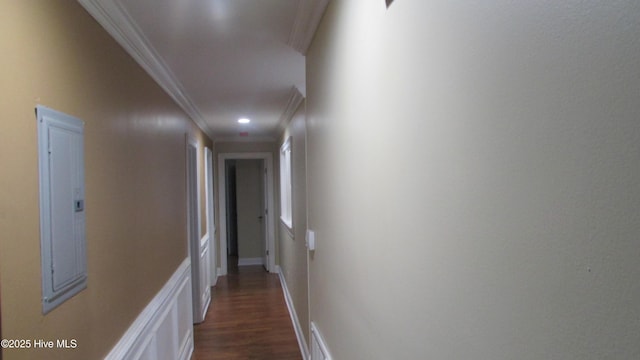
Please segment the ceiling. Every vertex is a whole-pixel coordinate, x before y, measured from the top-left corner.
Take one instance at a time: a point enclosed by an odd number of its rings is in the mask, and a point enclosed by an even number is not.
[[[305,54],[329,0],[78,0],[91,14],[189,115],[214,141],[271,141],[275,139],[302,100],[305,92]],[[252,123],[244,125],[237,123],[238,118],[250,118]]]

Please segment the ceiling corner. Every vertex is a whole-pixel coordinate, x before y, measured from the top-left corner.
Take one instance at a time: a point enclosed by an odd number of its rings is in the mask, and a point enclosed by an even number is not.
[[[289,40],[287,44],[303,55],[306,55],[316,31],[319,25],[323,15],[329,3],[329,0],[300,0],[292,29],[290,35]]]

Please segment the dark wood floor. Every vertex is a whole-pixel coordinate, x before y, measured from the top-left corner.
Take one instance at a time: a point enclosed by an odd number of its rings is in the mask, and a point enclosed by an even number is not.
[[[238,268],[236,258],[230,258],[228,275],[219,278],[217,284],[212,290],[212,301],[204,323],[195,326],[194,338],[195,346],[192,360],[215,359],[294,359],[298,360],[302,358],[282,291],[278,276],[266,272],[262,266],[245,266]]]

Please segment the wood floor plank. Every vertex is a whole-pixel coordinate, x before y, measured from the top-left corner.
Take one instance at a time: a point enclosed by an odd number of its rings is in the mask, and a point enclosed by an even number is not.
[[[300,360],[302,358],[288,311],[278,276],[266,272],[262,266],[249,266],[237,267],[231,259],[228,276],[219,278],[217,284],[212,290],[212,303],[202,324],[196,325],[194,334],[195,346],[192,360],[217,359],[265,359]]]

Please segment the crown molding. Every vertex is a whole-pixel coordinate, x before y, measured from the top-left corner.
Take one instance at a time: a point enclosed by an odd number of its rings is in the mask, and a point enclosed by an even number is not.
[[[330,0],[300,0],[292,29],[287,44],[305,56],[320,23],[322,16],[328,5]]]
[[[289,95],[286,105],[283,111],[278,124],[278,132],[281,133],[283,132],[291,120],[296,111],[301,104],[305,98],[301,93],[296,86],[292,86]]]
[[[126,10],[115,0],[77,0],[94,18],[125,50],[161,87],[209,137],[213,138],[213,133],[206,123],[201,112],[188,95],[181,84],[169,68],[162,60],[157,52],[138,27]]]

